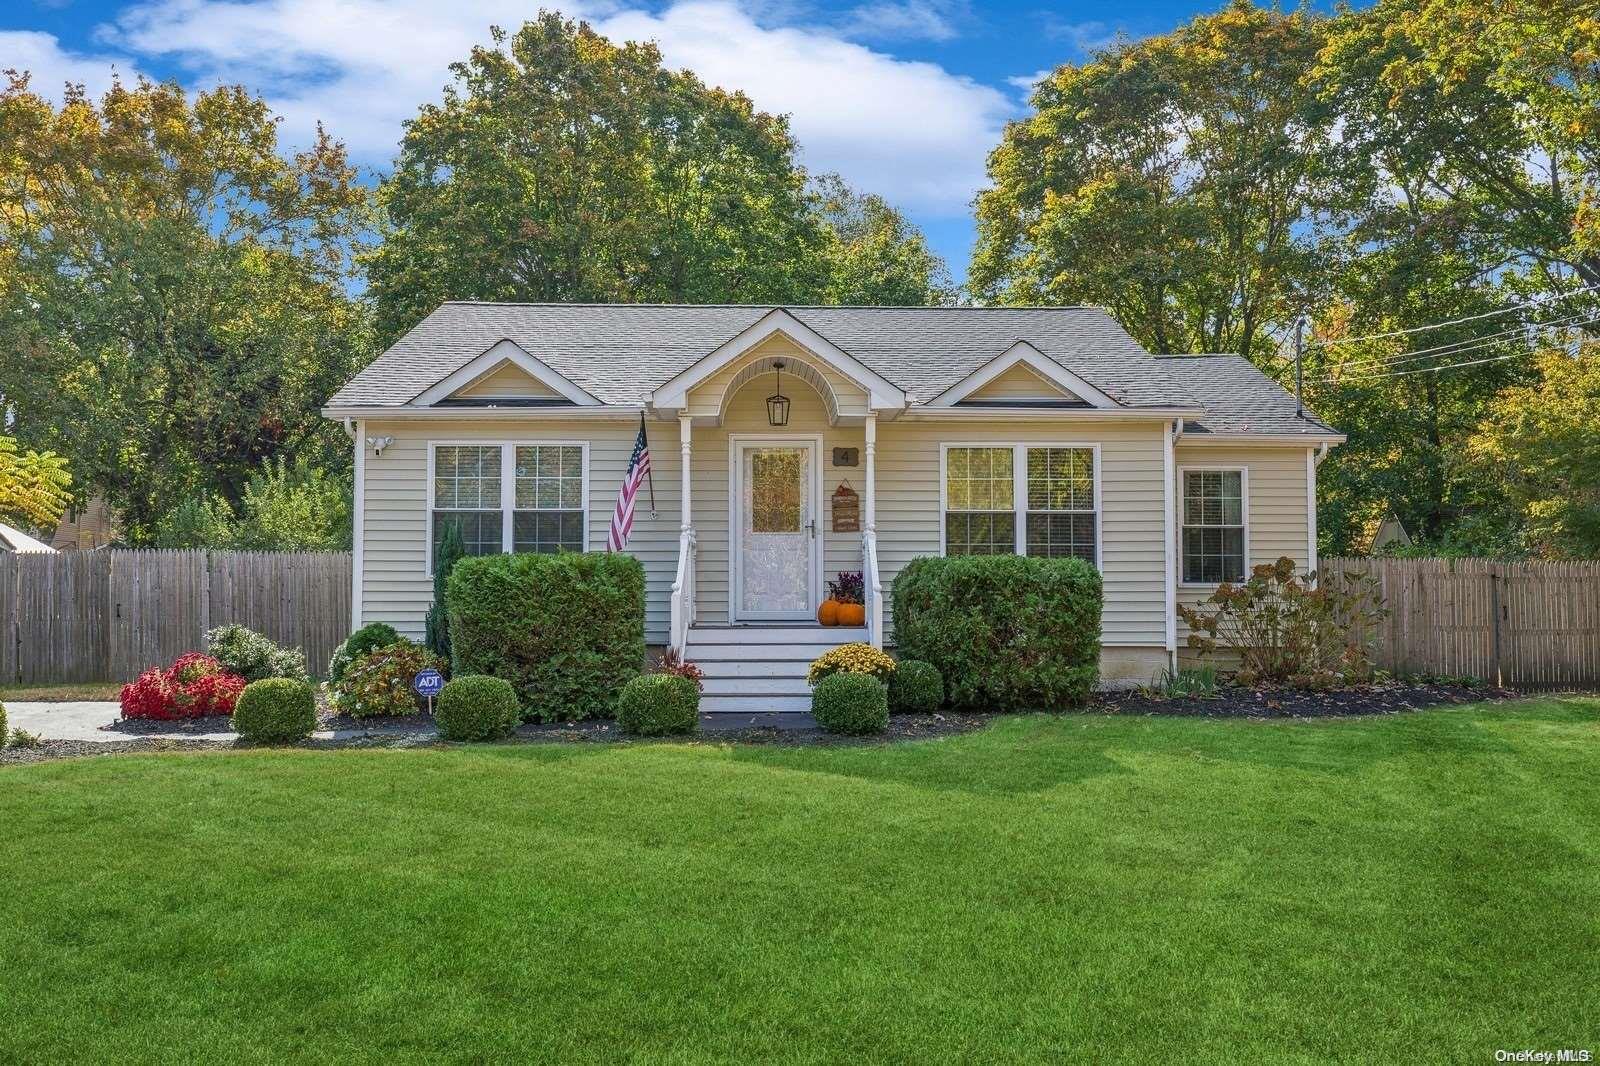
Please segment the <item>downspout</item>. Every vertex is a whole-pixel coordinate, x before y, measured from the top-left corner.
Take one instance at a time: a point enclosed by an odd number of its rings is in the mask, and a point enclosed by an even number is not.
[[[354,443],[354,467],[352,513],[351,632],[360,628],[363,623],[363,609],[362,596],[364,561],[364,531],[365,461],[364,423],[345,418],[342,425]]]
[[[1175,446],[1183,431],[1182,417],[1164,423],[1163,429],[1164,515],[1163,520],[1164,542],[1164,595],[1166,622],[1166,642],[1170,671],[1177,672],[1177,619],[1176,614],[1177,570],[1176,473]]]

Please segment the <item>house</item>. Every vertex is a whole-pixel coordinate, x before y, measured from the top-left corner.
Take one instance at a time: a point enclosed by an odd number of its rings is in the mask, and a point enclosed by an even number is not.
[[[56,549],[11,526],[0,523],[0,553],[55,553]]]
[[[431,595],[431,551],[447,521],[461,522],[469,552],[600,550],[642,420],[654,468],[627,548],[647,569],[647,641],[684,650],[707,670],[706,710],[786,709],[805,705],[804,663],[822,648],[853,638],[894,644],[886,590],[907,560],[929,554],[1020,552],[1081,555],[1104,574],[1103,677],[1110,683],[1142,683],[1177,659],[1182,642],[1174,607],[1281,555],[1314,566],[1316,464],[1343,435],[1298,408],[1292,396],[1238,355],[1153,357],[1100,308],[809,307],[451,303],[441,306],[332,396],[324,411],[355,438],[354,625],[379,619],[419,637]],[[868,620],[861,631],[822,630],[813,619],[829,578],[864,571]]]
[[[81,505],[71,509],[53,531],[49,544],[58,551],[89,550],[108,546],[117,539],[117,516],[103,496],[96,495]]]

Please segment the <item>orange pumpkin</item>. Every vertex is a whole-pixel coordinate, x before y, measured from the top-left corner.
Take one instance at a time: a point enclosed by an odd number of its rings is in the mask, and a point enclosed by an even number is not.
[[[864,605],[859,603],[846,603],[839,605],[837,613],[837,625],[857,627],[865,624],[865,614]]]
[[[841,605],[835,600],[830,598],[823,601],[818,608],[817,619],[824,626],[834,626],[839,624],[839,612]]]

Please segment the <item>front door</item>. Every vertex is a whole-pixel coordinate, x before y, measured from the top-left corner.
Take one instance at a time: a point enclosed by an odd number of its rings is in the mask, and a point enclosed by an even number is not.
[[[792,441],[777,439],[735,444],[736,540],[734,547],[734,620],[788,620],[811,619],[815,609],[813,592],[819,542],[814,488],[818,448],[813,441]]]

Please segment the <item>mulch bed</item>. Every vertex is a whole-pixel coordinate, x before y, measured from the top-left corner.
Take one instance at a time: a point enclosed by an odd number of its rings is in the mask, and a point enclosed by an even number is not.
[[[1395,683],[1360,686],[1327,692],[1280,689],[1254,689],[1234,686],[1220,687],[1215,699],[1183,698],[1169,699],[1141,690],[1100,695],[1094,705],[1107,713],[1242,718],[1304,718],[1390,715],[1439,706],[1502,701],[1519,696],[1511,690],[1450,684]]]
[[[165,734],[192,734],[227,733],[232,732],[229,715],[214,715],[196,718],[170,719],[121,718],[98,728],[103,731],[142,735]]]

